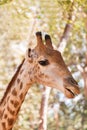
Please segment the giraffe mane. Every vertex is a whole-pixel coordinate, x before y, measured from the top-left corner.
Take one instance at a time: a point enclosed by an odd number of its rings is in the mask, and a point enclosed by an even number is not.
[[[22,62],[18,67],[17,70],[9,83],[7,87],[3,97],[2,98],[0,102],[0,106],[1,105],[8,93],[11,89],[11,87],[16,79],[16,77],[17,77],[22,66],[25,60],[24,58]]]

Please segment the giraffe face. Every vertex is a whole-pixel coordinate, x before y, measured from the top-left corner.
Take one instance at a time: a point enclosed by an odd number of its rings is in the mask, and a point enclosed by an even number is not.
[[[46,44],[45,46],[42,42],[41,33],[37,33],[37,41],[38,43],[36,47],[34,48],[36,49],[30,50],[28,52],[28,56],[31,60],[32,58],[33,63],[35,64],[34,68],[38,68],[36,70],[36,81],[41,84],[52,87],[52,88],[56,88],[62,92],[66,95],[66,97],[70,98],[74,98],[78,93],[79,95],[79,88],[77,83],[73,78],[70,72],[67,68],[63,59],[60,52],[56,50],[53,49],[51,42],[50,36],[48,35],[45,36]]]

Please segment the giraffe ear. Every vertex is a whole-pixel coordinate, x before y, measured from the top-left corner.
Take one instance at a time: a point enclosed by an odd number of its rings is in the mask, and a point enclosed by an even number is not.
[[[44,46],[42,38],[42,33],[40,32],[36,32],[37,42],[37,47],[41,48],[45,47]]]
[[[26,57],[30,62],[32,59],[32,52],[31,54],[32,51],[29,47],[26,53]]]
[[[29,48],[28,51],[28,57],[31,57],[31,48]]]
[[[51,49],[53,49],[52,43],[50,35],[46,34],[45,37],[46,46]]]

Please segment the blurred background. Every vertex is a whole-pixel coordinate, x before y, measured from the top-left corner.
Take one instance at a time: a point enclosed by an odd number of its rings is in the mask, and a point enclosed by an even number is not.
[[[44,86],[36,84],[31,87],[26,96],[24,103],[23,103],[17,120],[14,126],[13,130],[71,130],[87,130],[87,0],[29,0],[0,0],[0,100],[3,95],[7,85],[11,79],[17,67],[21,62],[24,57],[27,48],[30,47],[32,48],[36,45],[35,34],[36,31],[42,31],[44,36],[45,32],[46,33],[50,34],[53,42],[54,46],[60,50],[65,62],[70,70],[74,78],[77,80],[80,87],[81,94],[73,99],[68,99],[61,93],[57,91],[59,90],[46,88]],[[44,124],[41,124],[42,115],[45,116],[44,121],[43,119]],[[43,112],[45,108],[40,104],[45,103],[46,107],[45,113]],[[45,93],[45,97],[44,99],[43,93]],[[40,128],[43,127],[43,129]],[[46,115],[47,112],[47,117]],[[41,113],[42,110],[42,114]]]

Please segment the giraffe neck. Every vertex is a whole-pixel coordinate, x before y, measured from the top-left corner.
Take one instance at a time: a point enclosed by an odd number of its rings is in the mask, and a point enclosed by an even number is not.
[[[33,81],[32,68],[29,69],[29,63],[26,62],[28,61],[24,61],[24,62],[17,75],[16,73],[16,76],[18,76],[13,79],[16,81],[12,81],[14,82],[9,84],[12,85],[8,87],[10,87],[7,93],[6,91],[5,94],[2,100],[1,99],[0,108],[0,130],[11,130],[14,124],[14,123],[16,120],[18,113],[23,101],[24,101],[24,99],[29,88],[33,83]],[[26,71],[25,69],[26,67]]]

